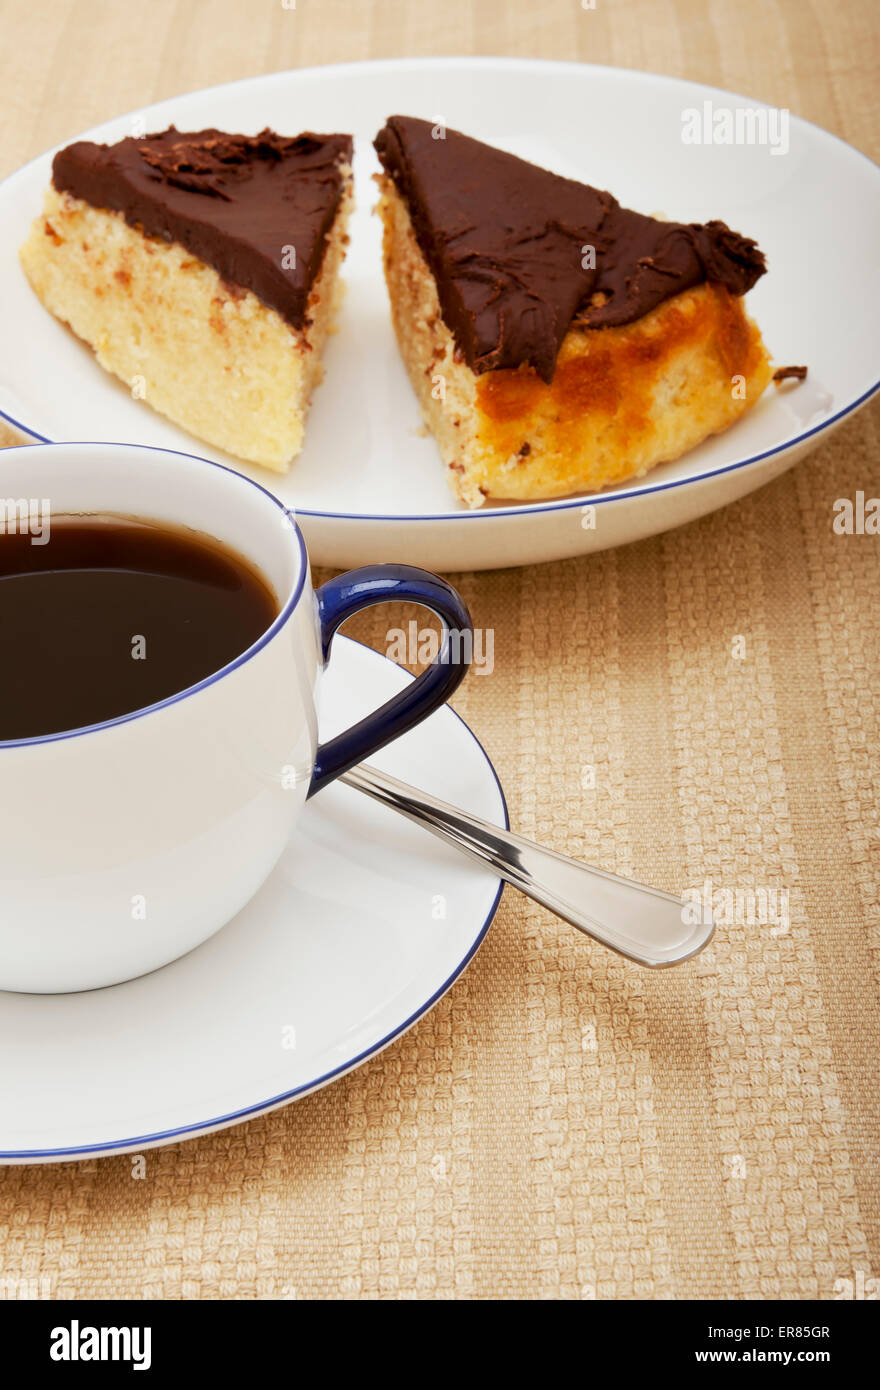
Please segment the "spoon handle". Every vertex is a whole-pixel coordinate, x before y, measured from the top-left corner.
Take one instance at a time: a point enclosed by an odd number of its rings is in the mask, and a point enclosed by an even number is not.
[[[686,960],[704,949],[715,929],[709,913],[698,914],[678,897],[567,857],[470,814],[363,763],[339,779],[397,811],[493,869],[503,879],[581,931],[628,958],[648,967],[665,967]]]

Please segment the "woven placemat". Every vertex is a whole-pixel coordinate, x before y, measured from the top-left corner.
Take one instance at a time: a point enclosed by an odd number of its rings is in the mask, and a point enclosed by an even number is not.
[[[355,1073],[293,1106],[222,1133],[149,1153],[141,1180],[126,1156],[54,1167],[0,1170],[0,1280],[30,1279],[52,1297],[830,1297],[846,1295],[880,1272],[880,1168],[878,817],[873,781],[878,743],[878,538],[831,531],[835,498],[880,494],[879,410],[869,407],[791,473],[729,509],[669,535],[579,561],[453,578],[495,643],[493,675],[471,677],[454,701],[494,758],[516,827],[550,845],[669,888],[710,892],[725,919],[707,953],[674,972],[647,973],[603,951],[509,890],[480,954],[446,998],[406,1036]],[[97,120],[177,91],[260,71],[331,60],[436,52],[508,52],[616,63],[696,77],[792,107],[875,154],[878,148],[877,37],[871,0],[825,8],[751,0],[735,7],[688,3],[504,4],[266,6],[155,0],[146,15],[84,0],[42,0],[3,16],[1,149],[8,168]],[[383,650],[395,617],[364,614],[350,630]]]

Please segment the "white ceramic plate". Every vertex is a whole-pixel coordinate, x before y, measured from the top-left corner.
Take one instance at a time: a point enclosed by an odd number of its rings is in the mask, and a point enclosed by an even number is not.
[[[393,1041],[436,1003],[471,960],[493,917],[502,891],[498,878],[411,823],[352,789],[339,785],[325,790],[306,807],[293,842],[273,875],[251,904],[210,941],[174,964],[125,985],[65,996],[0,993],[0,1054],[10,1063],[0,1068],[0,1163],[44,1162],[143,1149],[221,1128],[285,1104],[342,1076]],[[374,758],[374,764],[502,826],[508,823],[503,795],[488,756],[460,718],[446,706]],[[331,663],[321,685],[321,735],[325,738],[350,725],[404,686],[409,676],[393,663],[349,639],[336,637]]]
[[[357,211],[345,273],[348,289],[340,330],[326,352],[326,379],[315,398],[304,452],[286,479],[223,457],[151,412],[97,366],[90,352],[43,310],[25,282],[16,257],[50,177],[51,152],[37,159],[0,185],[0,278],[4,322],[0,348],[0,412],[31,437],[51,440],[100,439],[145,443],[205,454],[257,477],[297,511],[314,562],[341,565],[377,560],[408,560],[437,569],[487,568],[563,557],[628,542],[684,523],[739,498],[784,471],[873,393],[880,377],[880,260],[880,169],[827,132],[792,118],[788,152],[779,156],[769,144],[683,145],[682,112],[710,100],[716,109],[761,105],[714,89],[649,74],[583,65],[501,59],[427,59],[356,64],[267,75],[165,101],[136,114],[147,128],[216,126],[251,133],[268,124],[284,132],[343,130],[356,134]],[[466,512],[451,501],[432,439],[421,436],[417,406],[397,354],[384,290],[372,174],[378,167],[370,141],[394,111],[439,120],[569,176],[609,189],[626,205],[687,221],[718,217],[760,242],[771,268],[748,298],[776,362],[809,365],[809,380],[797,389],[771,387],[756,408],[734,428],[641,480],[595,497]],[[87,137],[112,142],[133,130],[131,115],[88,131]],[[582,506],[598,502],[594,528]]]

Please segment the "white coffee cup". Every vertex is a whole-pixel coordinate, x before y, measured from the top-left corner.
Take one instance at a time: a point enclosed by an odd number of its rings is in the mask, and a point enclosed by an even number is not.
[[[191,528],[223,542],[255,564],[275,591],[280,613],[269,629],[242,655],[206,680],[158,704],[88,728],[20,740],[0,740],[0,989],[33,992],[73,991],[111,985],[163,966],[202,943],[232,918],[264,883],[285,848],[306,797],[432,712],[453,692],[467,668],[458,655],[470,644],[450,641],[450,632],[471,627],[465,604],[445,581],[405,565],[370,566],[333,580],[314,593],[304,541],[293,517],[272,494],[234,471],[188,455],[133,445],[70,442],[0,450],[0,547],[16,501],[31,501],[51,519],[72,513],[132,516]],[[430,607],[444,622],[444,640],[435,663],[383,708],[319,749],[315,696],[334,632],[351,614],[371,604],[402,599]],[[0,632],[0,668],[15,655],[4,651]]]

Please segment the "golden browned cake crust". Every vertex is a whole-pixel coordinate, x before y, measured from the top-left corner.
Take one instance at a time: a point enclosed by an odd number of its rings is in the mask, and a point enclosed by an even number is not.
[[[43,207],[20,254],[26,277],[46,308],[92,347],[101,366],[122,380],[137,398],[200,439],[242,459],[285,472],[302,447],[306,417],[313,390],[322,377],[321,353],[342,293],[339,272],[348,240],[346,228],[351,205],[350,170],[345,171],[348,184],[328,238],[321,269],[310,292],[304,328],[297,330],[250,291],[226,283],[215,270],[175,242],[145,236],[118,213],[98,208],[50,186]]]
[[[436,439],[455,495],[472,508],[488,499],[533,500],[595,490],[643,474],[660,463],[673,460],[709,436],[727,428],[755,403],[771,379],[772,369],[759,332],[738,298],[722,287],[705,283],[679,293],[631,324],[607,328],[570,328],[561,345],[552,382],[546,383],[531,367],[475,373],[462,358],[442,317],[435,282],[418,245],[406,206],[389,178],[382,175],[379,211],[384,223],[384,263],[394,325],[402,356],[426,421]]]

